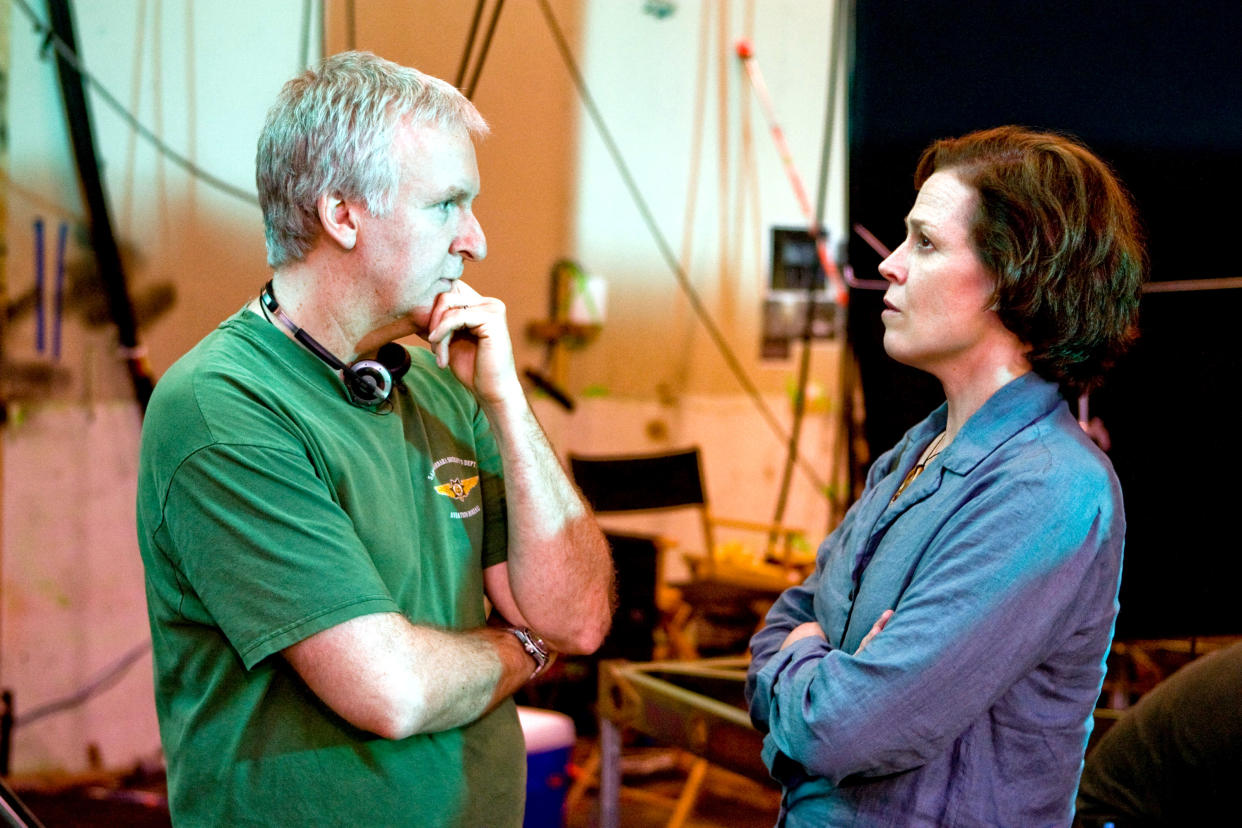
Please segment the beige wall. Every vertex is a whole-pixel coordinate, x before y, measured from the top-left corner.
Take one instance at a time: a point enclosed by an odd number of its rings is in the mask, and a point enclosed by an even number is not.
[[[34,288],[34,220],[45,225],[45,280],[51,291],[56,263],[54,240],[62,223],[69,229],[61,354],[35,348],[35,315],[26,308],[4,332],[5,392],[10,418],[3,435],[3,531],[0,535],[0,684],[14,692],[18,717],[93,685],[149,640],[133,516],[139,420],[127,374],[116,354],[116,333],[99,318],[99,292],[86,239],[85,214],[71,157],[54,64],[40,54],[41,36],[15,5],[4,4],[10,19],[7,111],[9,150],[4,176],[7,299],[20,303]],[[254,144],[263,114],[282,81],[298,68],[300,2],[155,2],[75,3],[79,52],[98,81],[164,143],[216,177],[252,193]],[[144,316],[143,338],[157,374],[256,291],[263,274],[263,240],[258,207],[199,183],[143,140],[96,94],[91,95],[95,135],[115,228],[138,309],[159,308],[160,291],[175,290],[175,302],[159,316]],[[150,656],[145,654],[87,704],[16,729],[12,757],[15,772],[85,769],[92,760],[115,769],[158,758],[159,746],[152,701]],[[44,19],[43,4],[29,4]]]
[[[584,31],[584,64],[591,89],[658,227],[752,381],[766,393],[784,390],[793,363],[759,360],[760,302],[768,272],[768,231],[772,225],[806,226],[766,122],[734,49],[738,38],[749,37],[796,167],[812,200],[815,194],[822,143],[831,3],[763,0],[759,2],[687,2],[662,21],[640,13],[636,3],[592,3]],[[574,360],[570,383],[577,386],[601,385],[618,394],[654,397],[662,387],[676,394],[733,395],[742,390],[694,314],[631,199],[594,126],[583,121],[575,186],[575,252],[587,269],[609,280],[609,322],[599,343]],[[838,235],[844,209],[844,130],[838,127],[826,222]],[[828,377],[835,363],[833,348],[816,349],[815,375]]]
[[[709,487],[721,512],[759,519],[771,516],[786,450],[702,332],[584,113],[535,0],[506,2],[474,99],[494,130],[478,149],[483,188],[477,207],[489,239],[489,258],[468,268],[468,280],[508,303],[519,368],[544,366],[544,346],[524,335],[528,324],[547,317],[550,268],[569,256],[608,282],[607,321],[595,342],[566,356],[558,378],[580,403],[572,415],[541,397],[534,404],[560,451],[639,451],[696,443],[704,447]],[[737,36],[751,35],[795,159],[812,193],[820,154],[830,3],[783,0],[679,2],[672,16],[657,20],[635,0],[551,0],[592,92],[662,230],[771,411],[787,430],[794,361],[764,363],[757,357],[767,226],[802,222],[778,156],[731,47]],[[91,322],[87,300],[67,305],[60,358],[33,348],[34,317],[22,313],[4,333],[5,385],[12,417],[3,434],[3,527],[0,543],[0,685],[15,690],[19,713],[82,688],[148,637],[132,513],[138,418],[110,327]],[[111,1],[76,4],[81,52],[101,84],[169,145],[218,178],[252,192],[254,143],[265,111],[282,83],[296,71],[301,50],[301,0]],[[163,291],[176,292],[171,307],[146,317],[142,335],[157,375],[258,289],[266,275],[260,214],[255,204],[214,190],[164,158],[93,94],[96,137],[132,289],[141,307],[157,307]],[[52,65],[39,55],[40,38],[16,7],[3,3],[11,16],[7,119],[10,141],[4,183],[7,293],[12,301],[33,287],[33,218],[42,217],[51,237],[63,220],[73,231],[65,261],[71,280],[92,270],[81,232],[83,216]],[[110,768],[158,755],[147,657],[88,705],[18,730],[13,750],[17,771],[84,768],[90,744]],[[475,4],[463,0],[355,1],[355,45],[453,80]],[[815,347],[816,402],[802,447],[811,465],[831,477],[836,348]],[[819,532],[828,520],[824,498],[799,474],[788,518]],[[324,22],[329,52],[346,46],[345,3],[332,0]],[[837,149],[829,225],[840,228],[843,150]],[[694,546],[693,530],[672,522],[661,527]]]

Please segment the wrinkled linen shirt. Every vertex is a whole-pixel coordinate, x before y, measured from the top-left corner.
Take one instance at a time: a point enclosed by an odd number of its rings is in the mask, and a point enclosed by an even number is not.
[[[1030,372],[1002,387],[971,417],[951,444],[890,504],[901,481],[946,423],[944,404],[874,463],[861,497],[819,549],[815,573],[779,597],[753,641],[747,692],[752,720],[765,735],[763,760],[784,788],[780,825],[1068,826],[1117,611],[1124,530],[1122,495],[1110,462],[1081,430],[1055,385]],[[790,629],[813,619],[828,638],[808,637],[778,650]],[[890,607],[896,613],[861,654],[854,655],[875,621]]]

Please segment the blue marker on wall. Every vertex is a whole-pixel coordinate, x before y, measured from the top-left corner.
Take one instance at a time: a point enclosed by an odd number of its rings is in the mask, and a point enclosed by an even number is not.
[[[44,226],[41,218],[35,218],[33,223],[34,241],[34,253],[35,283],[34,288],[35,310],[35,346],[37,352],[42,353],[45,348],[44,309],[45,298],[44,269]]]

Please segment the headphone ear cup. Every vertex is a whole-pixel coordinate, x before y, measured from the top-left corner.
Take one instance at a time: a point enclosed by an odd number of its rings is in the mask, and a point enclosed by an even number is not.
[[[354,403],[363,406],[372,406],[387,400],[393,388],[393,381],[389,370],[380,362],[373,360],[362,360],[355,363],[344,372],[345,381]]]
[[[395,342],[390,342],[380,347],[375,358],[388,370],[394,386],[400,382],[411,366],[411,357],[407,348]]]

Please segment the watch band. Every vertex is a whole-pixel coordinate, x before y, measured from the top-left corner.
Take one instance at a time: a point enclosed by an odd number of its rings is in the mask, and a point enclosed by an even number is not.
[[[522,645],[524,650],[536,661],[536,667],[528,680],[532,680],[545,670],[550,662],[550,652],[545,642],[528,628],[511,626],[506,628],[515,636]]]

